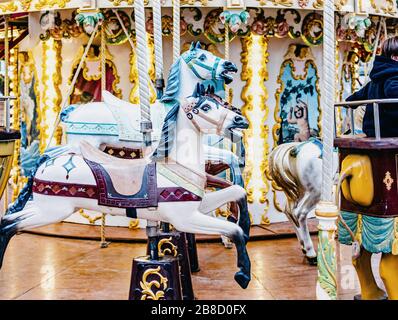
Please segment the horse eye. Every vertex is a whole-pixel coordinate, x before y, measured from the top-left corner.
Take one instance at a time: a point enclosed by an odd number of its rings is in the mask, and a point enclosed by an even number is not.
[[[206,56],[207,55],[203,54],[199,57],[199,60],[203,61],[206,60]]]

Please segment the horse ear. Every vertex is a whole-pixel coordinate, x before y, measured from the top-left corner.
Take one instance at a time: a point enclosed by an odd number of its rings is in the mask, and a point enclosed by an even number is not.
[[[201,96],[205,95],[206,91],[205,93],[205,88],[203,84],[201,84],[200,87],[200,94]]]
[[[196,43],[196,45],[195,49],[201,49],[201,45],[199,41]]]
[[[189,51],[190,50],[191,51],[195,49],[195,45],[193,41],[192,40],[190,47]]]
[[[211,94],[215,94],[215,87],[214,86],[210,86],[210,92]]]
[[[200,93],[200,85],[198,82],[197,85],[196,84],[195,89],[192,95],[192,96],[196,98],[199,97]]]

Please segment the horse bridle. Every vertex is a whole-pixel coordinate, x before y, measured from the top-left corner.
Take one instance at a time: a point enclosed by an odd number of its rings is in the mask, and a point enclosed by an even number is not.
[[[213,93],[207,93],[203,96],[211,97],[209,98],[216,100],[217,103],[221,105],[221,106],[238,114],[238,115],[242,115],[242,113],[240,109],[235,107],[226,101],[224,100],[219,96]]]
[[[191,121],[194,126],[199,132],[201,131],[200,127],[195,120],[193,114],[194,114],[200,117],[206,121],[216,126],[216,133],[217,135],[221,135],[223,126],[226,118],[227,117],[227,113],[225,110],[222,114],[222,115],[218,121],[215,120],[209,117],[205,114],[199,110],[199,105],[202,103],[199,101],[200,102],[196,102],[188,103],[182,106],[182,107],[186,114],[188,119]]]
[[[208,79],[201,77],[199,73],[195,67],[195,65],[200,67],[206,70],[211,71],[212,77],[212,79],[216,79],[216,72],[219,64],[222,58],[216,57],[215,62],[212,67],[209,66],[196,60],[196,55],[187,55],[189,56],[184,56],[182,57],[185,62],[190,69],[195,75],[198,78],[202,80],[206,80]]]

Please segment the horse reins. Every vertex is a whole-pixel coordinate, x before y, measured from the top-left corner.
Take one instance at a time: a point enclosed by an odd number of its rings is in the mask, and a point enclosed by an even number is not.
[[[196,129],[200,132],[201,130],[200,126],[197,123],[194,118],[193,114],[194,114],[200,117],[206,121],[216,126],[216,133],[217,135],[221,135],[223,126],[226,118],[227,116],[227,112],[223,112],[222,115],[218,121],[215,120],[209,117],[202,112],[200,112],[198,107],[198,103],[187,103],[186,105],[182,106],[182,107],[186,114],[188,119],[190,120]]]
[[[216,79],[216,72],[219,64],[222,58],[216,57],[215,62],[212,67],[209,66],[194,59],[197,56],[190,55],[187,57],[182,57],[185,62],[190,69],[195,75],[198,78],[202,80],[207,80],[207,78],[203,78],[199,73],[195,67],[195,65],[196,65],[206,70],[211,71],[212,75],[212,79]]]

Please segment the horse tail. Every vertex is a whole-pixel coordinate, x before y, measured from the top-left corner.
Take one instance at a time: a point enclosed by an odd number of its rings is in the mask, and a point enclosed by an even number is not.
[[[21,222],[30,217],[40,214],[40,208],[32,202],[33,203],[20,211],[11,215],[6,215],[1,219],[0,228],[0,269],[1,269],[5,252],[7,247],[10,240],[19,230],[18,226]]]
[[[47,154],[43,154],[37,161],[33,169],[32,170],[27,182],[20,192],[16,201],[9,206],[5,214],[8,215],[23,210],[26,204],[29,200],[31,198],[33,186],[34,177],[40,165],[50,158]]]
[[[277,147],[271,152],[270,157],[270,174],[272,178],[275,182],[285,193],[287,197],[291,200],[295,202],[299,200],[300,192],[299,183],[297,178],[293,172],[291,167],[293,164],[291,160],[292,156],[291,157],[290,151],[295,147],[297,143],[286,143],[288,144],[283,144]]]

